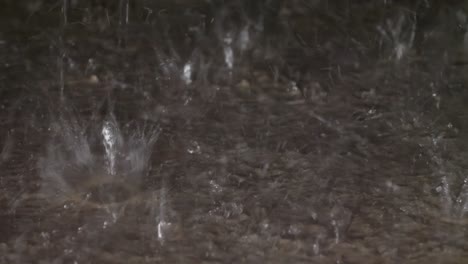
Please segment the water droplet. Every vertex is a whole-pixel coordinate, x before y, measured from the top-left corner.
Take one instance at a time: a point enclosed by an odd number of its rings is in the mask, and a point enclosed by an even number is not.
[[[185,83],[187,85],[191,84],[192,82],[192,66],[191,62],[187,62],[184,66],[183,70],[183,74],[182,79]]]
[[[246,50],[248,46],[250,41],[249,28],[248,26],[245,26],[240,33],[239,39],[240,49],[242,51]]]
[[[335,244],[338,244],[340,240],[340,234],[339,227],[338,223],[334,220],[333,219],[331,223],[334,228],[335,240]]]
[[[288,229],[288,234],[291,235],[296,236],[300,234],[301,232],[301,228],[297,225],[293,225],[295,224],[291,225],[290,225]]]
[[[185,106],[189,104],[192,100],[192,97],[188,95],[184,95],[184,99],[183,97],[184,101],[184,104]]]
[[[315,255],[319,255],[320,254],[320,250],[319,239],[316,239],[315,243],[313,245],[313,251]]]
[[[387,188],[394,192],[398,191],[400,187],[392,182],[393,181],[387,180],[386,183]]]
[[[224,217],[227,218],[234,217],[238,217],[243,213],[243,209],[244,209],[242,204],[234,203],[225,203],[227,204],[223,204],[224,210]]]
[[[119,129],[114,117],[112,115],[110,120],[104,122],[102,129],[103,143],[105,147],[106,155],[108,162],[108,170],[109,174],[114,175],[116,173],[115,169],[115,165],[117,153],[117,149],[118,145],[121,141]]]
[[[292,81],[291,81],[288,86],[287,92],[291,95],[294,96],[300,95],[301,93],[299,88],[298,87],[296,82]]]
[[[310,216],[311,216],[313,220],[317,220],[318,216],[318,215],[315,211],[311,211],[313,212],[310,212]]]
[[[397,60],[400,60],[406,52],[407,48],[407,46],[403,43],[397,43],[395,47],[395,51]]]
[[[268,221],[266,220],[262,221],[260,224],[261,228],[263,231],[267,231],[270,227],[270,225]]]
[[[223,190],[223,188],[217,183],[213,180],[210,180],[209,185],[210,183],[211,191],[214,193],[221,193]]]
[[[164,221],[159,221],[159,222],[157,226],[157,232],[158,240],[162,241],[163,243],[166,238],[166,236],[167,232],[171,225],[171,223]]]
[[[50,238],[50,236],[48,232],[41,232],[40,234],[43,239],[45,240],[49,240]]]
[[[201,152],[201,148],[197,141],[192,141],[191,140],[190,145],[187,150],[188,153],[191,154],[200,154]]]
[[[228,46],[227,46],[224,48],[225,62],[227,66],[230,70],[233,68],[234,58],[232,47]]]
[[[231,34],[227,34],[223,39],[224,45],[224,54],[225,62],[229,69],[231,69],[233,68],[234,58],[233,50],[231,45],[233,41]]]

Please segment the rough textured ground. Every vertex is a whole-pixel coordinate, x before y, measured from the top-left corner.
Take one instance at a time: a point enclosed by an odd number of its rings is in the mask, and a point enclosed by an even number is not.
[[[202,1],[151,2],[130,0],[126,19],[126,2],[95,1],[69,2],[65,15],[61,9],[63,2],[27,1],[3,7],[0,40],[0,263],[465,263],[468,259],[467,227],[468,189],[465,169],[467,146],[465,54],[467,17],[462,2],[421,1],[420,5],[398,1],[288,1],[278,10],[253,7],[232,2],[209,4]],[[115,154],[115,167],[110,163]]]

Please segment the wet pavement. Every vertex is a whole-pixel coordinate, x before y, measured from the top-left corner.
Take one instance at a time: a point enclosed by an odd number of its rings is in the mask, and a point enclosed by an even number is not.
[[[467,153],[465,67],[467,13],[463,3],[426,1],[419,5],[398,1],[378,1],[362,3],[347,1],[265,1],[258,6],[242,2],[177,1],[173,3],[123,0],[113,1],[30,1],[23,5],[13,3],[3,9],[0,41],[0,263],[465,263],[468,259],[467,227],[468,193],[465,159]]]

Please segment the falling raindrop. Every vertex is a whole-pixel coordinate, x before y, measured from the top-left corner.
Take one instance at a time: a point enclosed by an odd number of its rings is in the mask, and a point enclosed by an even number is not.
[[[61,14],[62,12],[62,25],[61,34],[59,38],[59,47],[60,53],[58,57],[59,78],[59,82],[61,99],[65,98],[64,97],[65,81],[65,64],[66,54],[64,40],[64,32],[66,27],[68,23],[68,0],[63,0],[62,5]]]
[[[8,132],[7,137],[2,147],[0,147],[0,164],[5,161],[6,161],[10,158],[13,148],[13,142],[11,134],[10,135]]]
[[[162,244],[167,240],[168,233],[172,223],[167,220],[167,207],[168,203],[167,198],[167,191],[166,180],[164,176],[159,199],[159,213],[156,219],[157,221],[157,237],[158,241]]]
[[[63,26],[67,26],[68,22],[68,0],[63,0],[62,7],[63,24]]]
[[[232,70],[234,62],[234,56],[232,46],[233,39],[230,33],[223,39],[224,45],[224,53],[225,63],[230,71],[231,70]]]
[[[186,85],[188,85],[192,83],[192,66],[191,62],[188,62],[184,65],[182,79]]]
[[[319,255],[320,253],[320,249],[319,240],[318,237],[313,245],[313,251],[315,255]]]
[[[129,0],[126,0],[125,16],[125,24],[128,24],[129,22],[129,7],[130,9],[129,4]]]
[[[126,26],[129,22],[129,0],[120,0],[120,13],[119,24],[122,25],[124,21]]]
[[[240,33],[239,40],[240,49],[241,51],[245,51],[247,49],[250,42],[249,27],[247,26],[245,26]]]
[[[338,244],[340,240],[339,228],[338,224],[336,220],[332,220],[331,223],[333,227],[335,238],[335,244]]]

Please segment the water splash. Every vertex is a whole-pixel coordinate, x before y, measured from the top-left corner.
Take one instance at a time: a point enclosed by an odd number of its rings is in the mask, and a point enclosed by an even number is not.
[[[153,10],[151,8],[145,7],[144,8],[147,12],[146,16],[145,17],[145,23],[149,23],[150,21],[151,15],[153,14]]]
[[[460,219],[465,217],[466,212],[468,212],[468,177],[460,175],[457,171],[457,168],[450,162],[442,157],[443,150],[447,148],[446,142],[444,139],[445,133],[440,133],[442,134],[432,136],[431,141],[432,148],[429,152],[432,160],[435,164],[437,169],[437,174],[440,178],[440,185],[434,189],[438,194],[440,198],[440,203],[445,217],[451,219]],[[453,126],[450,122],[447,127],[451,129]]]
[[[464,217],[467,211],[468,213],[468,177],[464,179],[462,184],[458,193],[454,190],[455,183],[449,180],[449,176],[445,175],[441,177],[441,183],[435,190],[440,195],[441,203],[445,217],[460,219]]]
[[[191,140],[187,149],[187,152],[190,154],[201,154],[201,148],[198,142],[193,140],[192,142]]]
[[[444,213],[446,216],[450,216],[452,212],[451,213],[453,206],[453,202],[451,196],[451,191],[450,184],[449,184],[447,176],[446,175],[442,177],[440,186],[436,188],[436,190],[441,196],[441,202],[443,206],[442,206],[444,209]]]
[[[170,223],[166,221],[166,216],[167,190],[164,178],[163,180],[163,184],[161,188],[161,193],[159,199],[159,213],[157,221],[157,236],[158,240],[163,244],[166,239],[166,230],[170,224]]]
[[[392,46],[393,52],[393,57],[399,62],[408,52],[413,46],[416,34],[416,20],[413,14],[400,13],[396,19],[387,19],[384,27],[380,26],[376,27],[386,41]]]
[[[91,129],[71,111],[63,110],[57,120],[53,122],[50,128],[51,138],[43,157],[39,160],[38,164],[41,180],[41,189],[38,195],[48,201],[51,206],[68,210],[94,209],[89,220],[95,227],[106,228],[115,223],[123,216],[129,205],[139,202],[138,197],[146,194],[142,187],[142,180],[150,169],[150,159],[154,145],[158,138],[160,130],[158,126],[136,123],[132,127],[129,123],[123,133],[119,127],[116,117],[112,114],[107,115],[100,126]],[[101,152],[99,148],[91,148],[90,143],[97,139],[102,141],[105,153]]]
[[[224,49],[224,55],[225,63],[227,66],[229,70],[232,70],[233,69],[234,61],[234,54],[232,46],[233,38],[231,33],[228,33],[223,39],[224,46],[223,51]]]
[[[184,65],[182,79],[186,85],[190,85],[192,82],[192,63],[189,61]]]
[[[167,240],[170,233],[170,229],[172,224],[168,218],[168,197],[167,190],[168,192],[167,183],[167,175],[161,175],[162,182],[159,191],[154,191],[150,199],[148,199],[148,205],[150,209],[151,213],[151,226],[155,225],[154,233],[153,233],[160,244],[164,244]]]
[[[116,175],[116,158],[118,154],[119,149],[122,143],[122,137],[115,117],[111,114],[108,118],[104,123],[102,129],[103,143],[105,147],[106,155],[108,166],[107,170],[110,175]]]
[[[75,117],[72,111],[65,110],[61,112],[57,121],[52,123],[49,129],[52,133],[51,139],[46,150],[45,156],[39,159],[38,164],[40,175],[43,181],[41,193],[47,197],[55,199],[63,200],[72,195],[74,187],[73,184],[75,181],[73,173],[80,168],[87,170],[93,167],[95,158],[92,152],[87,138],[80,120]]]
[[[456,200],[456,205],[455,207],[457,215],[459,218],[463,218],[468,210],[468,177],[464,179],[463,184]]]

